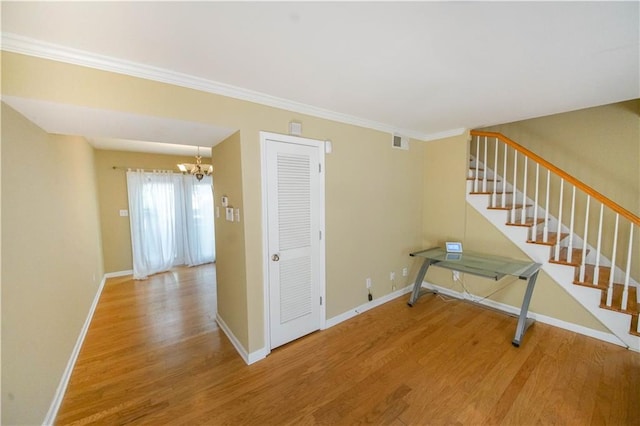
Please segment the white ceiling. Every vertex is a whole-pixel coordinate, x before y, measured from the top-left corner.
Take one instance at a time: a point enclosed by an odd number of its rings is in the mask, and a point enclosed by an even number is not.
[[[105,110],[10,96],[3,96],[2,100],[21,113],[31,121],[50,133],[86,136],[90,143],[98,149],[123,150],[142,152],[159,152],[178,155],[195,155],[198,147],[210,147],[234,133],[233,129],[211,126],[206,124]],[[211,157],[211,149],[201,149],[202,157]]]
[[[626,100],[640,98],[640,2],[190,2],[2,2],[3,49],[44,56],[49,53],[57,59],[169,82],[343,121],[424,139],[458,133],[463,129],[503,123]],[[159,141],[160,134],[146,134],[135,126],[148,126],[144,118],[128,116],[131,134],[121,134],[117,138]],[[98,136],[87,120],[83,135],[107,137],[99,118],[91,122],[104,133]],[[211,125],[207,130],[219,137],[234,129],[214,129]],[[168,119],[164,124],[184,132],[179,123]],[[189,139],[179,134],[175,144]]]

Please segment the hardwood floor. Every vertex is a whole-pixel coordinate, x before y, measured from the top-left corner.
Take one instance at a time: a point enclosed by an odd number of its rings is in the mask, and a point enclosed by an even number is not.
[[[640,425],[640,354],[610,344],[538,323],[528,330],[520,349],[510,345],[517,319],[489,310],[435,296],[423,296],[413,308],[406,306],[407,295],[333,327],[298,340],[273,351],[269,357],[247,367],[215,323],[215,271],[212,265],[196,268],[184,268],[141,281],[119,278],[107,282],[55,423],[80,425],[84,424],[293,425],[336,425],[364,423],[394,425],[489,424]]]

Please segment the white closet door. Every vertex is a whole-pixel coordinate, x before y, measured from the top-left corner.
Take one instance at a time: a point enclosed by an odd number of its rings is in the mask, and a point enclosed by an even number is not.
[[[267,196],[269,276],[270,340],[272,349],[319,329],[320,325],[320,207],[320,180],[321,176],[318,147],[289,143],[270,139],[266,141],[267,159]]]

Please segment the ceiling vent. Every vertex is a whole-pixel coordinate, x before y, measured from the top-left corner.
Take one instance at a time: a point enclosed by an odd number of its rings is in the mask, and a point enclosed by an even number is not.
[[[407,137],[405,137],[398,135],[393,135],[392,140],[392,147],[401,149],[406,150],[410,149],[409,148],[409,142]]]

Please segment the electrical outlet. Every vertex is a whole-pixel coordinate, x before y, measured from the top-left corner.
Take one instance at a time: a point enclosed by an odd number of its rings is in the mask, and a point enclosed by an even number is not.
[[[391,271],[393,272],[390,272],[390,280],[393,280],[391,281],[395,280],[395,272]]]
[[[408,269],[407,267],[403,267],[402,271],[402,275],[403,277],[407,277],[408,275]]]
[[[366,278],[366,288],[369,289],[371,288],[371,278]]]
[[[453,270],[455,271],[452,271],[452,277],[454,281],[459,281],[460,279],[460,273],[461,272]]]

